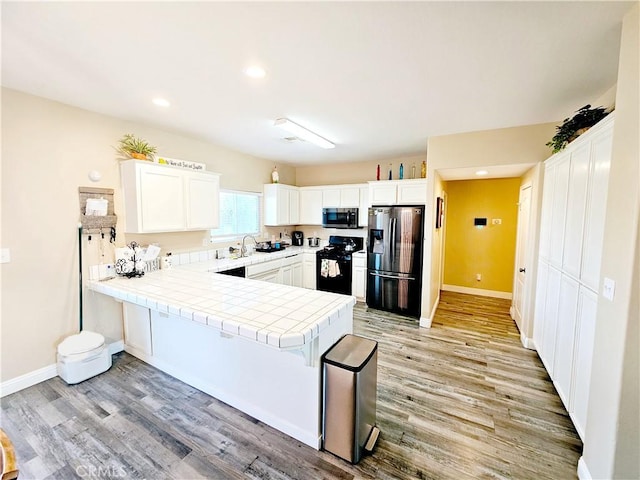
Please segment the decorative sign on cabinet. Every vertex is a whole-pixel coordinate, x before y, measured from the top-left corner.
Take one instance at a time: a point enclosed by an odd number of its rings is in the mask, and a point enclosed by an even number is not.
[[[189,170],[145,161],[130,160],[121,163],[121,176],[123,189],[126,221],[124,230],[128,233],[144,233],[201,230],[219,227],[219,174],[210,172]]]
[[[534,330],[535,347],[580,435],[584,438],[593,347],[600,275],[600,268],[605,219],[605,209],[612,144],[614,117],[612,113],[560,152],[546,161],[543,190],[537,284],[536,291]]]

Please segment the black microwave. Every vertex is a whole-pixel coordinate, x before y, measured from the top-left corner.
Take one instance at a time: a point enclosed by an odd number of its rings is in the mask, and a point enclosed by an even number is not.
[[[358,208],[323,208],[322,219],[322,226],[326,228],[358,228]]]

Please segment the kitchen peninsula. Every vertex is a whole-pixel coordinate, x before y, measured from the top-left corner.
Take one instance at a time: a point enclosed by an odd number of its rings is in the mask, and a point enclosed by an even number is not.
[[[102,282],[94,281],[88,283],[88,288],[123,302],[125,350],[144,361],[316,449],[320,449],[321,431],[321,355],[343,335],[352,332],[354,297],[229,276],[216,273],[215,261],[197,263],[149,273],[140,278],[130,279],[121,277]]]

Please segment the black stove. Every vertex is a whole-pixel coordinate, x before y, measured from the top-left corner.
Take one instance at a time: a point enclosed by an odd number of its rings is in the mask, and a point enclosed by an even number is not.
[[[328,245],[317,251],[316,256],[317,289],[330,292],[351,295],[352,291],[352,253],[363,249],[365,239],[357,237],[330,236]]]

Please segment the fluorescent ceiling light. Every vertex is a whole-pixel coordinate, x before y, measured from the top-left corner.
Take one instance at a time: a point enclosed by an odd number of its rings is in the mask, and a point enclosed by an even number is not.
[[[280,127],[293,134],[300,139],[314,144],[322,148],[328,149],[336,147],[333,143],[297,124],[286,118],[279,118],[274,122],[274,126]]]
[[[489,172],[486,170],[479,170],[475,172],[476,175],[481,176],[487,175]]]
[[[168,107],[170,106],[170,102],[167,100],[163,98],[155,98],[151,101],[157,106],[164,107]]]
[[[244,70],[244,73],[248,76],[252,78],[264,78],[266,74],[265,70],[262,68],[258,66],[250,66]]]

